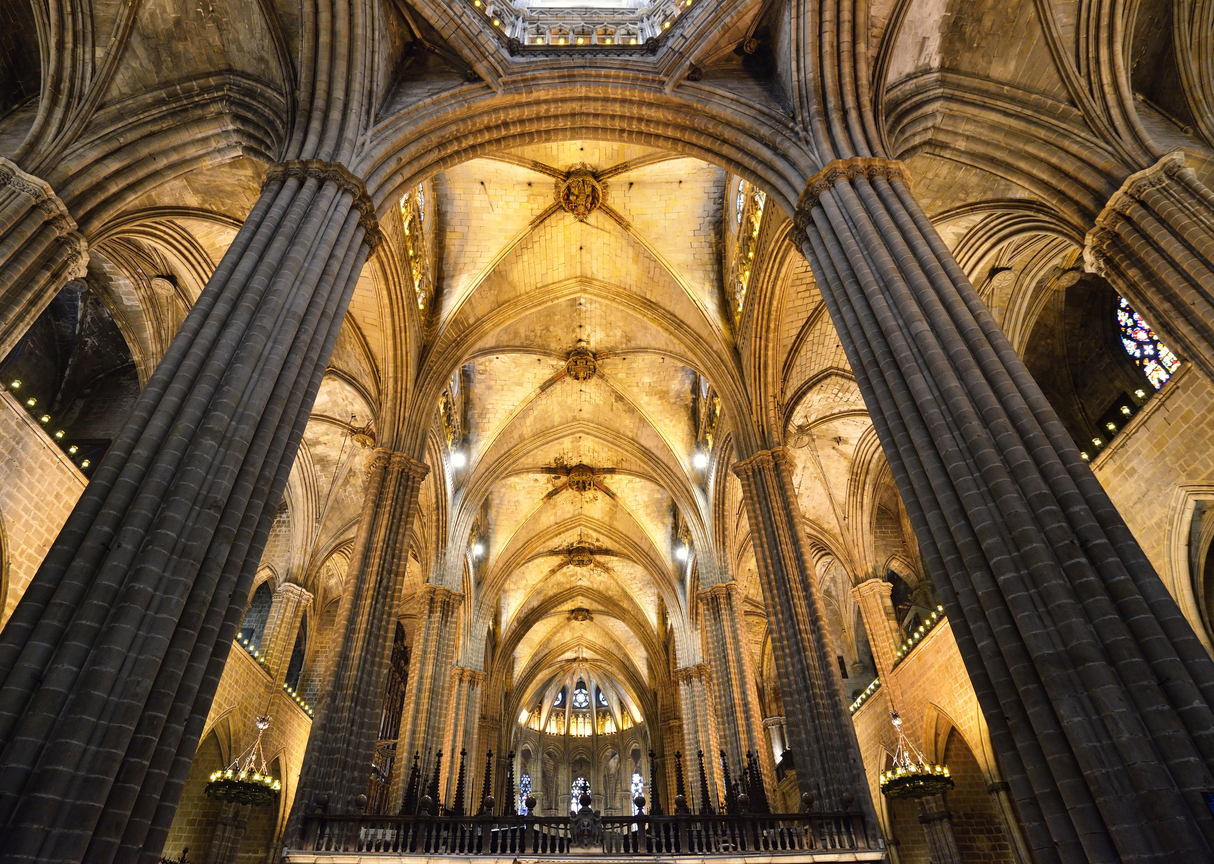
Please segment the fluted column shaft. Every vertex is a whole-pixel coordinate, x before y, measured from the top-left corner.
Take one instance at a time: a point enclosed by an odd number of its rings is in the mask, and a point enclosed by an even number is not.
[[[748,751],[758,755],[765,786],[775,778],[771,749],[766,744],[752,651],[741,606],[740,587],[736,581],[715,584],[699,592],[705,651],[712,674],[720,737],[720,745],[726,751],[731,771],[739,775],[747,766],[746,755]]]
[[[1214,193],[1200,182],[1191,168],[1185,166],[1183,150],[1164,155],[1155,165],[1131,175],[1111,197],[1086,238],[1084,253],[1086,268],[1105,277],[1158,332],[1165,343],[1214,382]]]
[[[964,864],[951,823],[951,816],[941,796],[937,795],[917,800],[918,820],[924,833],[932,864]]]
[[[736,463],[733,469],[741,482],[769,624],[799,788],[813,794],[820,807],[831,810],[845,809],[843,795],[849,792],[863,811],[875,817],[854,728],[849,715],[824,608],[801,523],[801,516],[792,481],[792,462],[786,450],[777,447]]]
[[[450,756],[443,762],[444,775],[441,786],[444,801],[447,806],[453,805],[460,765],[459,754],[463,749],[468,755],[467,773],[465,777],[465,808],[473,807],[472,797],[476,771],[471,766],[480,764],[477,758],[477,720],[479,713],[482,686],[485,680],[485,673],[471,668],[456,666],[451,668],[448,720],[444,730],[443,751]]]
[[[349,301],[377,230],[361,183],[340,166],[311,162],[273,168],[259,200],[163,357],[0,637],[0,861],[155,861],[167,833],[279,500]]]
[[[10,160],[0,157],[0,359],[7,355],[67,281],[85,276],[88,262],[88,245],[65,206],[47,183],[23,171]]]
[[[397,754],[399,760],[411,760],[414,752],[421,753],[424,770],[433,763],[434,753],[442,747],[448,719],[447,709],[451,670],[454,663],[460,611],[463,595],[441,586],[427,584],[422,586],[417,600],[418,621],[410,668]],[[398,802],[407,779],[403,770],[394,797]],[[444,769],[458,754],[444,753]]]
[[[371,460],[359,529],[347,573],[350,589],[343,594],[335,626],[341,635],[338,650],[332,654],[332,668],[324,674],[320,701],[303,762],[292,818],[309,811],[317,795],[328,794],[331,812],[354,812],[354,798],[368,792],[371,766],[382,715],[385,682],[407,564],[409,532],[421,486],[429,467],[404,454],[379,449]]]
[[[803,243],[915,530],[922,559],[941,596],[1035,857],[1041,862],[1209,860],[1214,857],[1214,820],[1200,793],[1214,783],[1214,665],[1016,353],[912,196],[901,165],[886,160],[857,158],[831,163],[809,182],[797,209]]]
[[[700,788],[697,753],[703,751],[710,798],[714,807],[718,808],[723,799],[723,782],[719,759],[719,738],[711,671],[707,664],[702,663],[676,669],[673,678],[679,690],[682,719],[682,730],[685,747],[683,762],[687,787],[688,806],[694,811],[700,808]]]

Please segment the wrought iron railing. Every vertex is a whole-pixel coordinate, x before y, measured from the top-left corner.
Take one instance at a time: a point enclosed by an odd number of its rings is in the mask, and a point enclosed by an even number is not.
[[[580,848],[571,819],[562,817],[486,816],[465,817],[389,816],[331,816],[319,814],[305,817],[303,852],[350,852],[368,854],[425,855],[564,855],[574,851],[593,852],[616,856],[683,855],[793,854],[868,849],[863,817],[859,812],[809,813],[797,814],[691,815],[601,817],[599,836],[590,849]]]

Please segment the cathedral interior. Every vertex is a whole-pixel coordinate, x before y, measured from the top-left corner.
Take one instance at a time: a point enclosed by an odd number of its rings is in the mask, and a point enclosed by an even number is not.
[[[682,839],[743,825],[804,825],[793,860],[952,864],[1214,862],[1214,0],[0,0],[0,861],[226,864],[421,860],[397,838],[426,824],[496,842],[517,824],[546,837],[583,818],[604,836]],[[712,851],[736,861],[753,853],[735,840]]]

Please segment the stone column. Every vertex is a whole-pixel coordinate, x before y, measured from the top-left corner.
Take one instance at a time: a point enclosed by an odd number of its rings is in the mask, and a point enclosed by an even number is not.
[[[792,461],[784,448],[762,451],[733,466],[741,482],[773,644],[773,648],[799,789],[813,794],[820,810],[845,810],[844,795],[853,795],[854,804],[876,821],[854,727],[849,714],[824,609],[801,523],[801,515],[792,482]]]
[[[382,716],[384,689],[407,563],[410,527],[422,482],[430,468],[401,453],[378,449],[370,462],[362,516],[347,573],[348,590],[343,594],[334,628],[339,636],[329,669],[323,673],[322,688],[293,806],[292,827],[298,831],[301,813],[311,812],[318,795],[328,795],[330,813],[357,812],[356,798],[368,792],[371,766]]]
[[[1198,367],[1208,379],[1214,380],[1214,227],[1214,192],[1203,185],[1186,165],[1182,149],[1163,156],[1156,164],[1129,176],[1108,201],[1085,240],[1084,255],[1086,268],[1105,277],[1146,319],[1169,347]]]
[[[23,171],[10,160],[0,157],[0,358],[6,356],[68,280],[85,277],[88,261],[88,245],[65,206],[46,182]]]
[[[878,578],[870,578],[853,587],[852,594],[859,607],[881,684],[886,693],[891,709],[900,710],[900,688],[892,673],[897,657],[897,651],[901,643],[901,631],[896,622],[896,616],[891,599],[893,585]]]
[[[378,230],[362,183],[339,164],[313,162],[284,164],[269,171],[262,194],[166,352],[0,636],[0,845],[7,861],[155,861],[163,844],[250,589],[272,520],[352,292]]]
[[[941,796],[936,795],[917,800],[918,820],[923,830],[930,855],[932,864],[964,864],[951,823],[951,816]]]
[[[299,585],[290,582],[281,584],[274,594],[265,629],[269,639],[263,638],[267,663],[274,677],[274,691],[282,687],[303,615],[312,601],[312,594]]]
[[[251,805],[227,802],[223,805],[215,826],[210,846],[203,860],[204,864],[235,864],[240,850],[241,842],[246,831]]]
[[[663,802],[667,816],[674,813],[678,782],[677,775],[679,765],[674,755],[679,752],[683,758],[684,785],[686,789],[687,767],[685,748],[686,744],[682,719],[671,719],[661,722],[662,746],[665,754],[663,778],[665,783]],[[690,797],[690,790],[686,793]]]
[[[788,748],[786,730],[786,719],[783,715],[764,718],[763,724],[767,731],[773,759],[777,763],[784,751]]]
[[[472,806],[472,787],[476,786],[475,766],[482,765],[477,756],[476,720],[479,714],[481,689],[485,679],[485,672],[461,666],[453,666],[450,673],[450,685],[449,708],[444,729],[443,748],[444,754],[450,754],[450,758],[444,762],[444,776],[441,787],[444,802],[448,807],[453,805],[460,765],[458,755],[462,749],[467,752],[464,807],[466,814]]]
[[[912,195],[903,165],[883,159],[858,157],[833,161],[809,181],[796,210],[800,240],[863,395],[915,532],[922,559],[940,593],[1035,858],[1041,862],[1214,859],[1214,819],[1202,796],[1214,781],[1214,664],[1021,361]],[[1177,275],[1165,290],[1175,290],[1186,282]]]
[[[740,587],[735,580],[710,586],[698,593],[704,637],[704,645],[712,675],[721,747],[727,754],[731,772],[739,777],[747,765],[746,754],[749,750],[758,755],[765,785],[769,786],[774,780],[774,764],[764,736],[754,663],[741,605]]]
[[[411,659],[409,678],[396,757],[410,764],[414,753],[420,753],[423,766],[432,764],[435,752],[443,747],[445,731],[450,719],[446,710],[451,670],[454,660],[457,639],[460,607],[464,595],[440,586],[426,583],[419,592],[417,602],[419,617]],[[399,807],[407,772],[403,772],[394,795],[394,806]],[[444,769],[449,770],[450,759],[458,760],[458,752],[453,754],[444,750]]]
[[[706,664],[701,663],[676,669],[673,678],[679,688],[682,713],[682,729],[685,746],[683,763],[687,788],[688,806],[697,813],[701,806],[699,770],[697,752],[703,751],[705,769],[708,780],[708,793],[712,805],[719,813],[723,798],[723,778],[720,767],[718,734],[711,671]]]

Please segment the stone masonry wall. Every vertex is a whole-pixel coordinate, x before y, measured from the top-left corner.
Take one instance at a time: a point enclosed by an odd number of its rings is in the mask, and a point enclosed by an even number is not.
[[[1093,469],[1166,585],[1209,648],[1214,647],[1209,633],[1204,629],[1196,604],[1187,561],[1189,529],[1195,498],[1214,499],[1214,386],[1193,368],[1186,366],[1159,391],[1093,462]]]
[[[0,628],[10,615],[86,485],[83,475],[6,389],[0,395],[0,501],[0,588],[3,594],[0,610]]]

